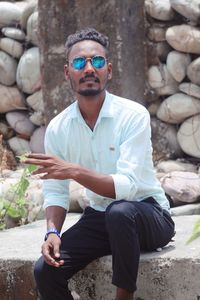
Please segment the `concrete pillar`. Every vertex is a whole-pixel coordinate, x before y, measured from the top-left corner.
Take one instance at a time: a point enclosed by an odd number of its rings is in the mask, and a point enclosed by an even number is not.
[[[144,18],[143,14],[144,0],[97,0],[93,1],[89,0],[59,0],[55,1],[43,0],[39,0],[39,27],[41,39],[42,65],[43,87],[47,122],[59,112],[69,105],[73,98],[69,83],[65,82],[63,71],[63,66],[65,62],[64,45],[67,36],[79,29],[90,26],[93,27],[109,36],[111,45],[110,50],[110,55],[113,66],[113,79],[109,86],[109,91],[128,98],[133,99],[144,104],[145,76],[145,65],[144,34]]]

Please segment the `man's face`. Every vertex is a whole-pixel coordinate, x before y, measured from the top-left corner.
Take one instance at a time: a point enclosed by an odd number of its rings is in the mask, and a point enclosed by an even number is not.
[[[88,40],[84,40],[73,45],[68,58],[69,64],[65,66],[65,75],[67,80],[70,80],[73,91],[78,94],[84,96],[95,96],[99,94],[104,91],[107,85],[108,80],[110,80],[112,76],[112,65],[106,61],[105,65],[101,68],[95,68],[92,64],[90,58],[93,58],[95,56],[102,56],[106,58],[106,53],[104,47],[100,44],[94,41]],[[79,70],[75,69],[71,64],[73,60],[78,57],[83,57],[87,59],[87,63],[86,63],[85,67]]]

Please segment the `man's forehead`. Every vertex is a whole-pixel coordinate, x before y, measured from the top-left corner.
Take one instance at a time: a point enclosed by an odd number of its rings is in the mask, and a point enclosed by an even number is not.
[[[98,54],[105,55],[105,48],[99,43],[95,41],[91,40],[85,40],[83,41],[77,42],[77,43],[73,45],[69,54],[69,57],[73,57],[79,55],[87,55],[91,53],[91,55],[96,54],[94,55]]]

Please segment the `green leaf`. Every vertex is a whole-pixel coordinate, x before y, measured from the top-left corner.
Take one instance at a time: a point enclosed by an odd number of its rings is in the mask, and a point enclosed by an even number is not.
[[[198,219],[195,223],[193,227],[192,234],[191,236],[186,243],[187,244],[191,243],[191,242],[199,237],[200,237],[200,219]]]
[[[16,218],[20,217],[19,211],[15,208],[10,206],[8,210],[7,211],[8,216],[13,217],[11,218]]]
[[[26,199],[23,197],[21,198],[16,199],[16,204],[19,206],[24,206],[26,203]]]
[[[23,218],[27,216],[27,211],[25,207],[22,207],[18,209],[18,211],[21,219],[22,218]]]
[[[27,170],[28,170],[30,174],[36,170],[37,170],[38,166],[34,165],[29,165],[27,166]]]
[[[18,184],[17,191],[16,190],[17,195],[20,195],[18,196],[24,195],[29,185],[29,181],[24,177],[22,177],[19,182]]]

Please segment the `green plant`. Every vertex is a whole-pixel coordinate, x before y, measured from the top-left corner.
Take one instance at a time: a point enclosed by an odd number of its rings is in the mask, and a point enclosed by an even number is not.
[[[187,244],[191,243],[192,241],[199,237],[200,237],[200,219],[196,221],[194,225],[191,237],[188,239]]]
[[[9,217],[16,220],[17,219],[20,225],[26,223],[27,214],[28,214],[26,199],[26,192],[28,187],[30,183],[29,178],[32,172],[38,168],[34,165],[29,165],[24,167],[23,171],[19,180],[16,184],[14,184],[10,187],[9,192],[13,195],[11,200],[8,200],[3,197],[4,196],[0,197],[0,230],[5,229],[6,225],[5,221],[7,217]],[[25,157],[20,157],[19,156],[20,160],[24,158]]]

